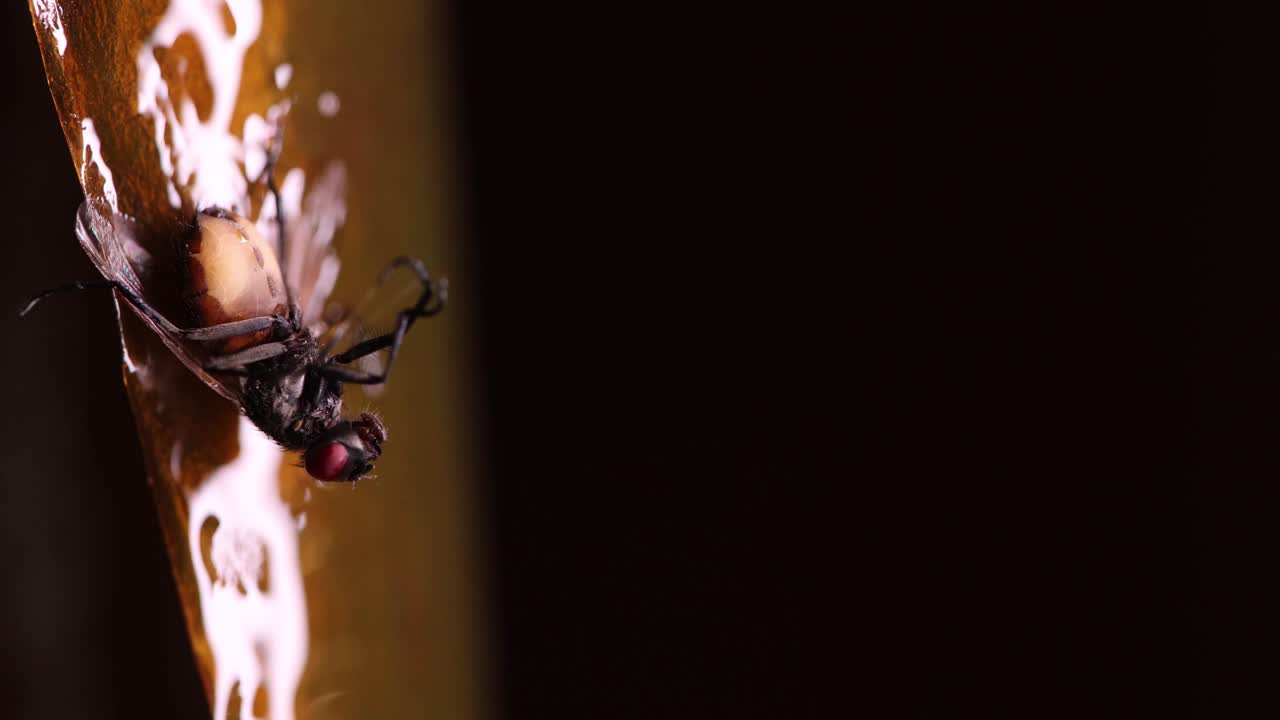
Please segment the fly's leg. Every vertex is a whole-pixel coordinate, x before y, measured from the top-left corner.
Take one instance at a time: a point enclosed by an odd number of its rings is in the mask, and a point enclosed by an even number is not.
[[[107,280],[77,281],[43,291],[30,299],[19,311],[19,317],[24,316],[43,300],[52,295],[92,289],[113,289],[120,293],[127,301],[169,334],[200,342],[216,341],[273,328],[280,334],[287,334],[291,325],[289,320],[276,316],[264,316],[199,328],[179,328],[130,289],[117,281]]]
[[[445,308],[447,301],[447,281],[433,282],[423,264],[419,259],[402,256],[394,259],[380,276],[379,283],[384,282],[388,274],[398,267],[408,267],[414,270],[423,286],[423,291],[416,304],[399,313],[394,331],[361,342],[339,355],[333,357],[320,371],[327,376],[345,382],[374,385],[383,383],[387,378],[404,338],[412,324],[419,318],[436,315]],[[387,362],[381,373],[368,373],[340,366],[384,349],[389,349]]]
[[[93,281],[77,281],[43,291],[32,297],[19,311],[19,317],[26,316],[38,303],[51,296],[69,292],[96,289],[113,289],[120,293],[128,302],[168,333],[181,336],[185,331],[175,325],[160,313],[149,305],[126,286],[116,281],[110,280],[97,280]]]
[[[326,364],[321,371],[327,377],[348,383],[374,385],[381,384],[386,381],[405,335],[415,316],[411,315],[406,311],[402,311],[398,319],[396,331],[362,342],[346,352],[331,359],[330,364]],[[387,362],[381,373],[368,373],[332,363],[347,363],[389,347]]]
[[[98,280],[96,281],[77,281],[45,290],[32,297],[19,309],[18,316],[23,317],[33,309],[40,302],[50,296],[67,292],[78,291],[89,289],[119,288],[122,292],[126,292],[117,282],[106,280]]]
[[[301,395],[302,407],[308,409],[318,407],[325,391],[328,380],[323,375],[313,372],[308,372],[305,379]]]
[[[264,172],[268,189],[273,199],[276,209],[276,217],[278,237],[278,261],[285,270],[282,274],[282,278],[291,315],[296,315],[296,312],[287,270],[288,266],[286,223],[282,197],[275,180],[275,171],[281,150],[283,135],[283,128],[277,130]]]
[[[242,351],[223,356],[214,357],[205,364],[204,368],[209,371],[246,376],[252,374],[247,368],[251,364],[279,356],[287,352],[287,346],[282,342],[272,342],[251,347]]]
[[[297,320],[297,312],[293,302],[292,289],[288,279],[287,244],[286,223],[282,197],[275,179],[275,172],[282,149],[283,137],[283,127],[277,126],[267,151],[267,159],[260,181],[264,180],[275,205],[276,213],[278,262],[284,271],[282,279],[284,284],[291,319]]]

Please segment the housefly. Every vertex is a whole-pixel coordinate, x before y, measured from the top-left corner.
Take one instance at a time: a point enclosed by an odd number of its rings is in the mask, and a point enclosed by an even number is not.
[[[417,320],[435,315],[446,307],[447,283],[433,280],[421,260],[404,256],[393,259],[379,279],[400,268],[413,272],[417,281],[416,300],[396,314],[393,328],[335,353],[353,322],[325,317],[325,303],[337,273],[338,259],[331,246],[332,232],[294,233],[302,242],[288,242],[282,199],[268,168],[265,179],[275,203],[277,243],[269,246],[252,221],[231,210],[214,206],[199,211],[181,234],[177,251],[186,317],[180,326],[147,302],[147,276],[156,274],[138,240],[141,229],[129,218],[84,202],[77,212],[75,236],[104,279],[69,283],[35,295],[19,312],[23,316],[48,295],[94,288],[113,288],[181,361],[214,390],[237,405],[252,422],[284,448],[303,452],[303,464],[310,476],[323,481],[355,481],[371,470],[387,437],[382,420],[366,412],[353,419],[342,416],[343,383],[378,385],[384,383],[407,332]],[[340,165],[333,165],[319,179],[311,194],[321,204],[328,198],[340,202],[346,180]],[[385,361],[376,360],[385,349]]]

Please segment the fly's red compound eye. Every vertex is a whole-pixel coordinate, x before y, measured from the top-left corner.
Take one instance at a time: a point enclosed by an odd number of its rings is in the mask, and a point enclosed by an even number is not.
[[[348,463],[349,453],[345,445],[339,442],[330,442],[310,448],[307,452],[304,459],[305,470],[314,478],[324,481],[332,481],[345,480],[345,473]]]

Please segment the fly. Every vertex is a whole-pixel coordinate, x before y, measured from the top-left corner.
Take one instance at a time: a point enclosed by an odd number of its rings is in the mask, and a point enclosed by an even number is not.
[[[87,289],[112,288],[203,382],[236,404],[251,421],[284,448],[303,452],[303,464],[310,476],[323,481],[355,481],[373,469],[388,435],[380,418],[366,412],[351,420],[342,415],[343,384],[380,385],[385,382],[407,332],[417,320],[439,314],[447,302],[447,283],[433,280],[421,260],[403,256],[393,259],[378,279],[381,284],[397,267],[413,271],[420,285],[417,301],[397,313],[394,330],[360,341],[342,352],[330,353],[340,337],[321,339],[323,304],[336,275],[337,258],[327,241],[308,241],[290,257],[281,196],[273,178],[274,152],[264,174],[276,208],[277,249],[267,244],[251,221],[231,210],[213,206],[199,211],[179,248],[183,297],[192,326],[180,328],[145,299],[138,268],[141,251],[127,216],[106,217],[86,200],[77,212],[76,237],[105,279],[74,282],[39,293],[22,306],[21,317],[50,295]],[[317,195],[340,197],[345,177],[339,164],[321,177]],[[385,364],[351,365],[369,360],[385,349]]]

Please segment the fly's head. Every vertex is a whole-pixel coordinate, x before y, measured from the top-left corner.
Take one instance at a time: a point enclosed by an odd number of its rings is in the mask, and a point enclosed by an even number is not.
[[[341,420],[311,444],[304,454],[303,463],[308,473],[316,479],[329,482],[355,481],[372,470],[374,461],[381,455],[382,445],[386,439],[385,427],[379,418],[368,413],[362,413],[357,420]]]

